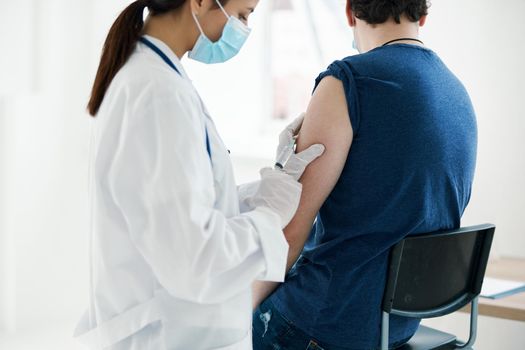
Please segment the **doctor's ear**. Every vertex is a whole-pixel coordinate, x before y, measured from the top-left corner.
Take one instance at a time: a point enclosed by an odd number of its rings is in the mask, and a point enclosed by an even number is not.
[[[351,26],[349,27],[353,27],[357,24],[356,23],[355,17],[352,10],[352,0],[347,0],[346,9],[346,13],[349,25]]]
[[[196,15],[198,17],[213,9],[218,8],[216,4],[216,0],[189,0],[190,2],[190,6],[192,13]]]
[[[189,0],[190,2],[190,4],[191,12],[197,16],[197,17],[201,14],[202,14],[205,1],[203,0]]]

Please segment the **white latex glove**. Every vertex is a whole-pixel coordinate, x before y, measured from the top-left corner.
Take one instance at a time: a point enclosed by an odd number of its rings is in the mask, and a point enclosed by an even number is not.
[[[258,188],[260,184],[260,180],[255,181],[247,183],[237,186],[238,196],[240,209],[240,213],[243,213],[251,211],[255,208],[249,206],[247,199],[253,197],[257,192]]]
[[[276,154],[276,169],[280,169],[291,176],[298,181],[302,176],[307,166],[324,153],[325,149],[324,145],[318,144],[313,145],[302,152],[297,154],[295,152],[295,141],[303,123],[305,114],[303,113],[282,131],[279,137],[279,145]]]
[[[261,179],[257,186],[250,187],[253,189],[257,189],[254,195],[246,198],[242,200],[242,205],[251,208],[261,207],[262,206],[270,209],[281,217],[281,227],[284,228],[290,223],[298,208],[302,190],[302,185],[292,177],[281,170],[269,168],[264,168],[260,170]]]
[[[259,206],[264,206],[272,210],[281,216],[282,226],[283,228],[287,226],[297,211],[301,195],[302,189],[302,185],[298,182],[308,165],[324,153],[325,147],[320,144],[313,145],[304,151],[298,154],[295,153],[295,139],[302,125],[305,114],[303,113],[289,125],[285,129],[280,135],[275,169],[265,168],[261,170],[261,180],[240,186],[238,190],[241,213],[254,209]]]

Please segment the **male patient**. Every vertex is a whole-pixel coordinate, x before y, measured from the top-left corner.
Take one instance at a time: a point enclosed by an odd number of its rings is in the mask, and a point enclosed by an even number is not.
[[[293,267],[282,285],[258,282],[254,287],[253,350],[270,349],[302,350],[309,349],[375,349],[379,347],[381,307],[390,247],[408,235],[459,227],[461,217],[469,201],[475,168],[477,137],[475,114],[469,97],[464,87],[434,52],[418,39],[419,27],[424,25],[428,7],[426,0],[347,0],[347,15],[360,54],[335,62],[317,78],[315,88],[299,138],[298,151],[316,143],[325,144],[326,153],[310,166],[302,179],[303,193],[298,213],[285,231],[290,247],[288,268]],[[407,342],[417,330],[420,320],[391,316],[390,347],[395,348]]]

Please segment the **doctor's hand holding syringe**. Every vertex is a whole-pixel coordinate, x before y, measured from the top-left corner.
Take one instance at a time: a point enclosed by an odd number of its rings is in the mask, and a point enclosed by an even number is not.
[[[279,174],[285,174],[290,176],[297,181],[298,186],[302,186],[299,181],[308,165],[322,155],[326,148],[321,144],[315,144],[300,153],[295,152],[296,141],[304,119],[305,114],[303,113],[280,133],[279,142],[276,153],[276,160],[274,169],[264,167],[261,171],[261,180],[242,185],[238,189],[241,212],[247,212],[259,206],[266,206],[281,214],[284,222],[289,223],[295,214],[300,198],[300,191],[298,197],[289,192],[283,191],[273,183],[268,181],[270,177],[274,177]]]

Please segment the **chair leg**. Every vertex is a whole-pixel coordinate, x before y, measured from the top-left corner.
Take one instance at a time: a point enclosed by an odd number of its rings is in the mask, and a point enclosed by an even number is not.
[[[470,326],[470,333],[468,341],[466,343],[456,342],[456,349],[463,349],[472,347],[474,345],[477,335],[477,330],[478,308],[478,297],[476,297],[471,303]]]
[[[383,311],[382,315],[381,332],[381,350],[388,350],[389,348],[389,313]]]

